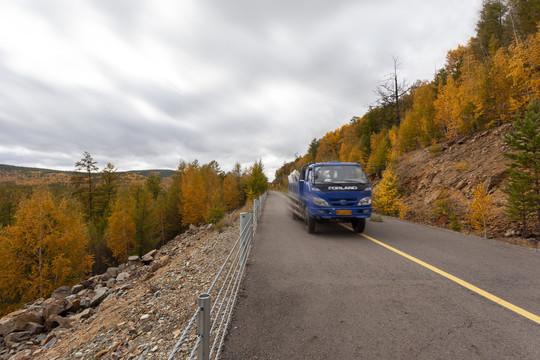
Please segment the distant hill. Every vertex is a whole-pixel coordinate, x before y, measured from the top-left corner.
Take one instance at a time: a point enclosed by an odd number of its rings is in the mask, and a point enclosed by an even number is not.
[[[54,184],[69,184],[72,175],[75,171],[67,171],[39,168],[16,166],[4,164],[0,164],[0,183],[8,184],[27,185]],[[163,179],[172,177],[175,171],[167,169],[156,169],[154,170],[135,170],[118,172],[121,182],[128,183],[146,178],[152,173]]]

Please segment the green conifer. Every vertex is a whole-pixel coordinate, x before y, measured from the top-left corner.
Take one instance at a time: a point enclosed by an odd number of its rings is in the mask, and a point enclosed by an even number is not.
[[[531,100],[528,109],[522,117],[517,117],[514,123],[514,130],[508,133],[505,137],[505,141],[512,151],[503,154],[512,161],[508,166],[508,174],[504,191],[508,196],[506,210],[510,218],[518,221],[522,221],[524,236],[528,233],[527,223],[536,216],[537,227],[537,231],[540,235],[540,103],[536,100]]]

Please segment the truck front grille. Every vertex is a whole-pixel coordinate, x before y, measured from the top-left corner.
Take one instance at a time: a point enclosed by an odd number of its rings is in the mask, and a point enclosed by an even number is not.
[[[353,198],[344,198],[346,199],[338,198],[331,198],[329,199],[331,206],[336,207],[343,207],[354,206],[357,204],[358,200],[359,199]]]

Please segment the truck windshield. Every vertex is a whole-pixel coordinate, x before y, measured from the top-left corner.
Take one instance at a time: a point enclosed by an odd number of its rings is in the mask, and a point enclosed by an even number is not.
[[[314,184],[326,184],[361,183],[365,184],[369,183],[367,176],[360,166],[348,165],[322,165],[314,167]]]

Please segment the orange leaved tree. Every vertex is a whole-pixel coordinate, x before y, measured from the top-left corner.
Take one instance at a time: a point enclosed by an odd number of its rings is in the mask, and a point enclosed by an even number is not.
[[[108,228],[106,234],[107,246],[112,252],[114,257],[121,262],[127,260],[128,256],[132,254],[134,250],[135,240],[135,224],[134,219],[135,207],[135,203],[127,188],[124,188],[118,193],[117,198],[112,210],[112,213],[108,219]]]
[[[469,217],[470,223],[472,228],[478,231],[483,231],[484,237],[487,237],[487,230],[493,219],[494,214],[493,213],[494,208],[492,196],[488,193],[483,184],[479,183],[476,187],[473,193],[473,199],[469,205],[470,213]]]
[[[79,210],[71,200],[63,199],[57,205],[48,191],[44,190],[38,190],[28,199],[21,202],[16,214],[16,222],[3,230],[0,234],[0,300],[0,306],[4,311],[21,303],[31,301],[37,298],[49,295],[55,289],[63,285],[71,285],[84,278],[89,274],[93,261],[92,257],[88,251],[88,240],[86,228]]]

